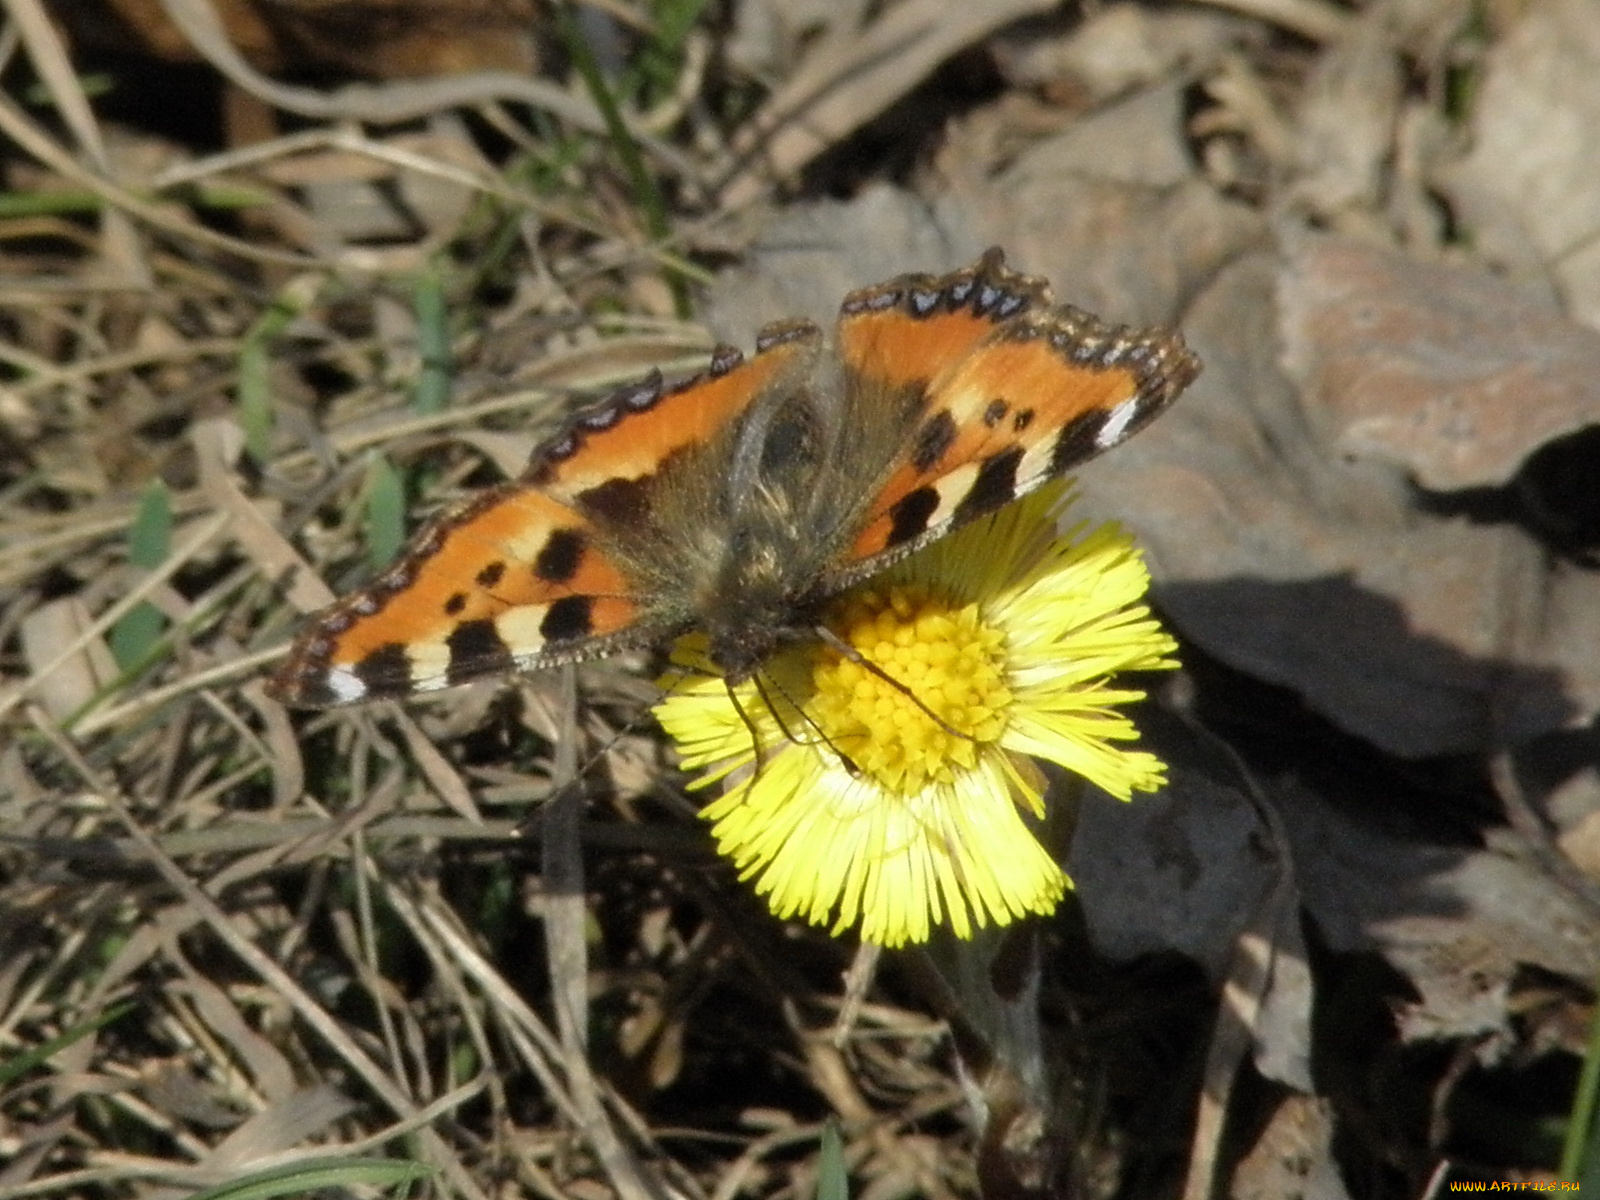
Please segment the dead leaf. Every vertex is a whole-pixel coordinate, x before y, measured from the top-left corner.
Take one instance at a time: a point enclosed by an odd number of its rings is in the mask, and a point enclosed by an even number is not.
[[[993,0],[979,5],[962,0],[904,0],[886,7],[864,28],[834,26],[827,37],[816,40],[756,116],[742,127],[732,149],[740,168],[725,190],[722,201],[730,208],[739,208],[763,194],[773,181],[785,179],[923,81],[940,63],[1002,26],[1054,7],[1053,0]]]
[[[33,681],[32,692],[52,718],[61,722],[80,710],[118,678],[119,671],[104,638],[84,636],[95,624],[81,597],[72,595],[45,602],[23,616],[20,629],[21,647],[27,678]],[[61,648],[81,642],[76,652],[62,659]]]
[[[1350,240],[1314,237],[1298,244],[1279,291],[1287,370],[1302,390],[1302,405],[1332,449],[1355,458],[1372,458],[1399,467],[1436,492],[1505,486],[1541,445],[1600,421],[1600,334],[1571,322],[1552,304],[1478,268],[1429,262]]]
[[[1001,70],[1013,86],[1043,88],[1077,109],[1095,106],[1215,64],[1233,46],[1260,42],[1263,28],[1227,14],[1195,9],[1155,9],[1134,3],[1115,3],[1085,14],[1084,20],[1064,36],[1047,37],[1037,27],[996,37],[996,54]]]
[[[1333,950],[1377,949],[1415,984],[1422,999],[1407,1012],[1403,1027],[1414,1038],[1476,1037],[1504,1029],[1509,1018],[1502,998],[1520,964],[1531,964],[1564,977],[1588,981],[1600,968],[1600,911],[1553,880],[1521,836],[1501,829],[1486,849],[1429,845],[1379,831],[1302,788],[1281,789],[1280,808],[1293,845],[1305,904]]]
[[[531,0],[213,0],[228,39],[259,69],[300,74],[315,70],[339,69],[376,78],[415,77],[480,69],[530,70],[537,62],[536,46],[530,34],[540,11]],[[50,8],[83,45],[149,54],[170,61],[199,61],[200,54],[160,0],[54,0]]]
[[[1471,151],[1440,179],[1477,252],[1508,267],[1518,279],[1535,282],[1552,277],[1572,318],[1600,329],[1600,177],[1594,169],[1593,129],[1600,127],[1600,25],[1588,0],[1532,0],[1515,27],[1489,50],[1485,75],[1473,107]]]
[[[1335,1114],[1328,1100],[1314,1096],[1290,1094],[1281,1098],[1249,1151],[1237,1162],[1228,1195],[1234,1200],[1279,1200],[1290,1196],[1305,1200],[1350,1200],[1333,1153]]]
[[[1343,214],[1346,220],[1373,223],[1390,166],[1404,85],[1400,57],[1387,5],[1373,5],[1317,60],[1301,102],[1295,143],[1298,174],[1287,190],[1288,202],[1324,218]]]

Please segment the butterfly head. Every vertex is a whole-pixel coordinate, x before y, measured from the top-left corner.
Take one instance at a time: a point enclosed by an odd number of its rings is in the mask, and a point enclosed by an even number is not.
[[[701,624],[708,641],[708,656],[733,686],[753,678],[767,660],[781,649],[815,639],[820,601],[792,595],[775,577],[752,581],[749,572],[740,572],[749,586],[724,592],[718,601],[704,609]]]

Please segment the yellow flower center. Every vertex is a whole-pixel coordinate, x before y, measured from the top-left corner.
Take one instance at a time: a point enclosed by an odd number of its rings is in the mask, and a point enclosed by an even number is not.
[[[976,604],[956,607],[919,585],[890,585],[881,589],[859,589],[838,602],[825,624],[856,652],[852,657],[825,646],[813,671],[814,693],[809,710],[823,736],[859,770],[885,788],[907,796],[974,766],[981,749],[999,739],[1012,698],[1005,681],[1004,634],[983,622]]]

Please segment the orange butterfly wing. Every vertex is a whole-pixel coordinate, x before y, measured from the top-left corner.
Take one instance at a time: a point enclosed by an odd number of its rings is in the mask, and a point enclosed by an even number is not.
[[[535,453],[521,479],[486,492],[431,523],[378,579],[311,618],[270,687],[288,704],[319,706],[410,694],[489,675],[592,657],[679,631],[705,601],[692,579],[670,596],[677,559],[640,566],[637,537],[656,538],[706,514],[670,491],[676,478],[707,496],[777,444],[764,440],[766,425],[737,426],[762,396],[800,395],[820,352],[820,333],[810,322],[790,321],[764,328],[752,360],[722,347],[705,374],[670,389],[654,376],[583,412]],[[909,275],[849,294],[842,305],[836,340],[846,383],[834,452],[855,454],[860,470],[846,476],[873,494],[838,531],[843,539],[820,584],[825,592],[848,585],[966,520],[996,508],[1129,436],[1175,398],[1200,370],[1176,331],[1116,328],[1074,308],[1053,305],[1046,282],[1008,270],[998,249],[946,276]],[[843,511],[831,495],[812,511]],[[795,580],[796,594],[816,592],[809,580]],[[711,529],[710,535],[736,537],[740,529]]]
[[[977,266],[933,282],[919,276],[893,294],[874,288],[878,306],[869,319],[884,326],[884,333],[863,336],[853,329],[864,320],[845,305],[842,340],[859,352],[851,367],[863,377],[905,385],[927,369],[913,351],[919,343],[936,348],[923,390],[923,402],[900,458],[877,492],[835,575],[838,587],[881,569],[883,556],[904,554],[966,521],[998,508],[1125,439],[1168,405],[1198,375],[1200,363],[1175,330],[1114,327],[1079,309],[1053,305],[1042,281],[1007,271],[998,251],[990,251]]]
[[[837,350],[844,365],[869,387],[879,383],[894,387],[917,381],[928,383],[959,362],[998,325],[1049,305],[1050,291],[1046,280],[1013,272],[1005,266],[1002,252],[994,247],[975,264],[944,276],[912,274],[850,293],[842,302],[836,336]]]
[[[562,432],[536,450],[522,478],[487,491],[428,524],[394,564],[366,586],[311,617],[268,687],[285,704],[316,707],[412,694],[516,669],[533,669],[596,656],[660,636],[649,602],[608,553],[602,515],[614,506],[618,487],[646,500],[653,475],[677,453],[705,443],[741,414],[755,395],[798,371],[808,370],[820,338],[813,327],[790,323],[765,329],[756,356],[747,361],[735,350],[719,348],[707,373],[668,389],[656,375],[579,414]]]

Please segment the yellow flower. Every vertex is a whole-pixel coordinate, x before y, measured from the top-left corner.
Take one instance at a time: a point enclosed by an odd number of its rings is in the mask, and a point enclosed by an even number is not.
[[[1064,766],[1121,799],[1162,786],[1166,768],[1153,754],[1121,747],[1138,733],[1118,708],[1144,695],[1109,683],[1116,672],[1176,667],[1175,644],[1141,602],[1149,575],[1130,537],[1113,525],[1059,531],[1057,514],[1069,501],[1069,483],[1048,486],[936,542],[834,600],[823,617],[832,638],[781,650],[755,678],[729,689],[706,657],[704,638],[682,638],[672,657],[695,675],[674,675],[656,715],[677,744],[685,770],[705,770],[697,788],[739,773],[737,782],[704,810],[718,845],[781,918],[799,916],[839,933],[859,923],[863,939],[889,947],[926,940],[941,922],[965,939],[977,927],[1053,910],[1071,882],[1032,831],[1045,812],[1039,758]]]

